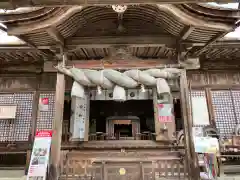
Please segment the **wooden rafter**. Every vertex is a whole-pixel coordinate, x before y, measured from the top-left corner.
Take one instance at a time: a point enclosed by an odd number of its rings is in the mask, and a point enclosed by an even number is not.
[[[49,28],[46,30],[49,35],[56,41],[62,45],[60,46],[64,46],[64,38],[61,34],[57,29],[56,27],[53,27]]]
[[[34,49],[39,52],[41,52],[39,53],[46,57],[53,56],[49,54],[48,54],[45,52],[37,48],[37,46],[35,45],[24,37],[25,36],[20,35],[16,37],[20,38],[19,39],[25,43],[30,47]],[[1,26],[0,25],[0,30],[1,30],[7,33],[7,29]]]
[[[206,49],[217,41],[221,39],[230,32],[231,32],[231,31],[224,31],[226,32],[222,32],[218,34],[211,39],[199,50],[195,52],[194,51],[194,55],[198,56],[204,52],[205,50],[206,52]],[[233,28],[232,29],[233,32],[237,27],[238,27],[240,26],[240,22],[237,22]]]
[[[214,2],[214,0],[130,0],[132,1],[126,0],[77,0],[79,1],[74,0],[70,0],[66,1],[67,0],[47,0],[49,1],[43,0],[36,0],[38,1],[32,0],[1,0],[0,4],[0,8],[5,9],[10,9],[18,7],[37,7],[41,6],[44,7],[55,6],[74,5],[102,5],[121,4],[172,4],[195,3],[199,3]],[[218,2],[225,3],[229,3],[238,2],[238,0],[218,0]]]
[[[181,32],[180,33],[179,38],[176,45],[177,49],[176,47],[177,53],[177,59],[180,63],[180,61],[185,59],[187,57],[185,57],[187,53],[187,50],[183,48],[183,41],[187,39],[192,32],[193,32],[195,28],[196,27],[192,26],[188,25],[190,26],[185,26]],[[191,47],[195,46],[192,43]]]
[[[180,38],[181,42],[182,40],[186,40],[191,33],[192,33],[195,28],[196,27],[190,26],[185,26],[187,27],[183,28],[182,32],[180,34]]]
[[[227,34],[229,33],[227,32],[223,32],[225,33],[220,33],[218,34],[205,44],[201,49],[194,53],[195,56],[199,56],[201,54],[205,51],[207,50],[207,48],[213,44],[218,40],[222,38]]]

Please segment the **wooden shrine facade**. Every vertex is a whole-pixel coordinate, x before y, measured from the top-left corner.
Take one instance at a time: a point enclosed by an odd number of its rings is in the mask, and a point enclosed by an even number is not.
[[[61,157],[64,152],[68,153],[69,163],[77,158],[83,158],[80,152],[85,153],[87,158],[91,153],[99,159],[99,154],[93,151],[85,152],[86,149],[106,148],[90,142],[88,147],[83,144],[75,143],[70,143],[68,128],[64,128],[63,109],[64,96],[71,91],[73,80],[58,71],[53,67],[62,62],[67,67],[74,66],[82,68],[102,69],[106,68],[119,69],[140,69],[174,67],[183,69],[180,77],[178,92],[181,100],[185,137],[185,158],[188,171],[186,174],[194,178],[194,173],[197,174],[196,159],[191,139],[192,133],[192,122],[190,102],[188,96],[195,97],[205,97],[209,113],[210,125],[219,129],[220,135],[231,134],[234,126],[238,124],[239,93],[240,76],[239,72],[240,44],[238,39],[227,39],[223,37],[239,26],[239,10],[229,10],[217,8],[202,4],[164,4],[152,1],[148,4],[140,2],[136,5],[128,4],[124,6],[120,6],[121,12],[114,6],[108,5],[100,6],[100,1],[86,1],[90,6],[81,6],[80,0],[78,6],[54,6],[57,1],[48,1],[32,2],[32,6],[45,6],[41,7],[26,8],[0,13],[0,22],[5,26],[0,26],[1,30],[19,38],[19,42],[10,44],[0,43],[0,92],[0,105],[17,104],[16,118],[12,120],[6,120],[0,121],[0,152],[5,153],[10,151],[23,153],[28,152],[28,163],[35,133],[37,129],[53,129],[55,133],[53,139],[51,162],[51,175],[55,178],[59,176],[56,172],[62,161]],[[180,162],[183,146],[177,146],[176,154],[169,152],[172,147],[152,141],[145,141],[139,142],[135,141],[131,147],[138,150],[148,147],[160,149],[153,152],[153,157],[146,152],[140,152],[139,157],[131,157],[131,153],[121,149],[132,145],[124,143],[117,149],[122,151],[116,153],[113,147],[109,152],[120,157],[125,156],[128,162],[133,158],[138,162],[131,170],[132,173],[138,169],[144,170],[143,166],[147,168],[151,165],[153,171],[159,172],[162,157],[167,154],[168,158]],[[102,171],[110,165],[103,163],[110,161],[105,153],[96,164]],[[0,7],[15,5],[28,6],[28,2],[22,1],[0,2]],[[39,100],[44,97],[48,99],[48,110],[43,112],[39,111]],[[152,158],[160,158],[158,162],[151,161],[141,164],[139,158],[143,157],[145,153]],[[225,119],[227,111],[221,111],[228,106],[228,111],[231,115],[229,121]],[[107,174],[107,179],[116,178],[110,169]],[[132,174],[129,178],[140,177]],[[194,171],[190,172],[190,167],[194,167]],[[101,172],[101,179],[106,179]],[[67,151],[79,149],[71,153]],[[182,164],[176,167],[183,168]],[[154,163],[159,164],[153,167]],[[228,129],[223,129],[227,125]],[[157,171],[154,167],[159,167]],[[150,179],[150,175],[145,177]]]

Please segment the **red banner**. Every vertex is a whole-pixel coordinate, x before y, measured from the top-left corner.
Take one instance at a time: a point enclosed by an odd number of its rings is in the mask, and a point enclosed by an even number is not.
[[[52,137],[53,131],[51,130],[40,130],[42,131],[37,131],[36,133],[36,137]]]

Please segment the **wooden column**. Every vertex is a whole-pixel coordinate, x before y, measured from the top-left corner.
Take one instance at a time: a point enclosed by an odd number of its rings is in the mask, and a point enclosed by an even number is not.
[[[50,164],[51,162],[50,169],[50,177],[55,180],[56,180],[59,178],[60,172],[59,173],[60,167],[59,168],[60,163],[61,149],[62,131],[63,115],[64,102],[65,84],[65,75],[60,73],[57,73],[56,87],[55,100],[55,113],[53,121],[53,133],[51,149],[50,158]],[[63,66],[64,66],[67,59],[66,58],[66,54],[63,54]]]
[[[37,79],[36,90],[34,94],[33,100],[32,113],[32,118],[31,131],[31,135],[29,140],[32,146],[33,146],[35,136],[37,127],[38,108],[39,102],[39,95],[40,97],[39,89],[41,81],[41,76],[42,75],[38,74],[36,76]],[[29,163],[30,165],[31,155],[32,151],[30,150],[28,150],[27,153],[26,165],[26,169],[25,173],[27,174],[28,173]]]
[[[182,70],[181,76],[180,79],[180,84],[181,102],[181,106],[183,115],[184,127],[184,137],[186,154],[186,158],[187,162],[188,172],[191,177],[192,180],[198,180],[200,176],[200,173],[198,169],[198,162],[197,155],[195,152],[193,141],[192,133],[192,129],[193,125],[191,113],[191,106],[189,96],[189,90],[187,81],[186,70]]]
[[[38,111],[40,93],[39,90],[41,82],[41,76],[39,73],[37,76],[37,81],[36,90],[34,94],[33,104],[32,113],[32,118],[31,133],[31,137],[32,135],[31,140],[33,144],[36,132],[37,125]]]

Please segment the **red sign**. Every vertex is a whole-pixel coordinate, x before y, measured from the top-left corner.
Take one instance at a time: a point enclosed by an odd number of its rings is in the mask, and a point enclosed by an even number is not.
[[[172,122],[173,122],[173,108],[172,104],[159,104],[157,105],[158,109],[158,118],[159,122],[165,123]]]
[[[36,133],[36,137],[52,137],[53,131],[51,130],[40,130],[42,131],[37,131]]]
[[[159,122],[166,123],[172,122],[173,121],[173,117],[171,116],[159,116],[158,120],[159,118]]]
[[[42,104],[44,105],[48,105],[49,103],[49,98],[41,98]]]

